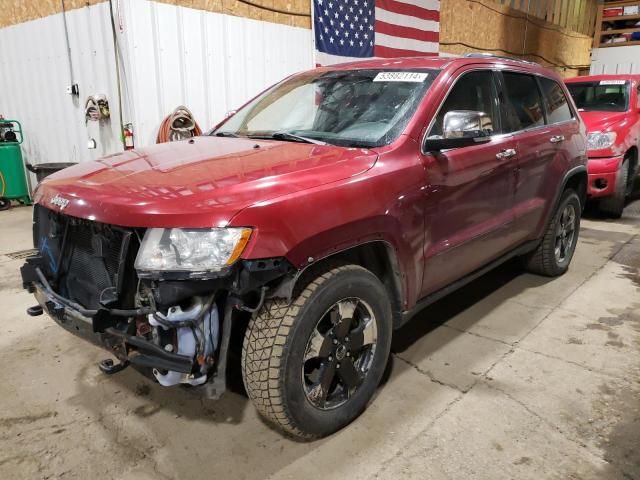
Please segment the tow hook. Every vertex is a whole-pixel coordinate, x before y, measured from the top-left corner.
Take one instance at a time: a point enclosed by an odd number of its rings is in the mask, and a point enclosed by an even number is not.
[[[34,305],[36,306],[29,307],[26,312],[28,315],[33,317],[42,315],[43,313],[43,309],[41,305]]]
[[[112,375],[117,373],[123,370],[129,366],[129,361],[125,361],[120,363],[115,364],[112,359],[108,358],[103,360],[99,362],[98,366],[100,370],[104,373],[108,375]]]

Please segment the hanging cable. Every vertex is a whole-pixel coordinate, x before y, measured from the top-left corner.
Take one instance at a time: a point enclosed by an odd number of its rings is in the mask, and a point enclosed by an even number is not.
[[[61,0],[61,11],[63,23],[65,39],[67,54],[69,73],[69,77],[70,85],[72,85],[76,82],[74,80],[73,59],[72,61],[71,47],[69,37],[68,26],[67,22],[66,13],[65,1]]]
[[[589,65],[569,65],[560,63],[556,63],[540,55],[533,53],[526,53],[522,54],[500,48],[486,48],[468,44],[463,42],[440,42],[440,45],[451,46],[461,46],[478,51],[491,52],[501,52],[516,57],[535,57],[542,60],[551,66],[559,68],[572,69],[585,69],[589,68]]]
[[[201,135],[202,131],[188,108],[184,106],[179,106],[169,115],[164,119],[160,126],[157,137],[156,143],[163,143],[177,141]]]
[[[117,85],[118,107],[120,131],[120,139],[124,149],[126,150],[127,146],[125,140],[124,126],[122,108],[122,95],[121,86],[120,65],[119,52],[115,22],[114,17],[114,13],[112,0],[109,0],[110,19],[111,23],[112,35],[115,60],[116,79]]]
[[[522,16],[522,12],[518,10],[518,14],[513,14],[504,12],[485,4],[480,0],[465,0],[468,2],[477,4],[502,16],[517,19],[519,19],[537,26],[542,29],[554,31],[568,37],[582,39],[590,35],[584,34],[573,35],[564,31],[562,26],[558,24],[554,24],[545,20],[541,19],[544,23],[540,23],[528,18]]]
[[[311,17],[310,13],[303,12],[289,11],[275,8],[264,5],[259,4],[249,0],[236,0],[239,2],[255,8],[276,13],[287,15],[303,17]]]
[[[2,172],[0,172],[0,182],[1,186],[0,191],[0,197],[4,197],[4,195],[6,191],[6,183],[5,178]]]

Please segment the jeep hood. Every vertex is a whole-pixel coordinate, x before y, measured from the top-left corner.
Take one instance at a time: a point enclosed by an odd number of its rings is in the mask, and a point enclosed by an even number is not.
[[[236,213],[253,204],[355,176],[371,168],[377,159],[377,154],[371,150],[299,143],[202,136],[189,141],[170,143],[115,154],[93,162],[82,163],[56,173],[45,179],[36,190],[35,202],[43,206],[73,216],[110,224],[133,227],[197,227],[225,226]]]

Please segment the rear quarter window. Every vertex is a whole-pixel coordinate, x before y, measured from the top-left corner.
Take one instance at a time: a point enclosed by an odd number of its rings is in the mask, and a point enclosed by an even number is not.
[[[542,77],[539,78],[542,91],[544,98],[545,106],[547,117],[547,123],[552,124],[564,122],[572,119],[573,115],[566,96],[560,85],[556,81]]]
[[[504,82],[507,96],[506,107],[506,111],[512,131],[519,131],[544,125],[544,113],[542,101],[538,87],[534,76],[528,74],[511,72],[503,72]]]

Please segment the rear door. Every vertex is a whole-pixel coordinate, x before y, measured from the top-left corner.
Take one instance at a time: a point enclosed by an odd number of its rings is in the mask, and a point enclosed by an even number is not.
[[[541,232],[571,158],[569,146],[575,141],[574,135],[580,135],[579,122],[575,119],[564,92],[556,81],[543,77],[515,71],[504,71],[501,75],[506,96],[504,108],[510,132],[515,136],[517,154],[513,199],[515,221],[510,234],[514,243],[519,243],[536,238]]]
[[[426,226],[425,265],[422,294],[427,295],[476,270],[500,255],[510,247],[506,233],[513,220],[511,209],[515,155],[512,135],[502,135],[502,119],[499,107],[496,74],[488,69],[470,69],[461,73],[453,80],[453,84],[427,132],[427,136],[441,136],[444,115],[451,110],[469,110],[486,112],[492,119],[493,136],[489,143],[434,153],[424,153],[423,158],[430,190],[427,199],[435,205],[433,220]],[[512,152],[508,157],[504,152]]]

